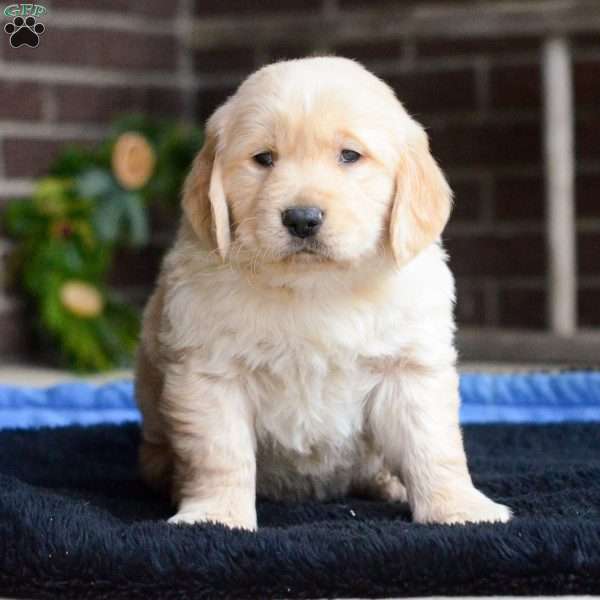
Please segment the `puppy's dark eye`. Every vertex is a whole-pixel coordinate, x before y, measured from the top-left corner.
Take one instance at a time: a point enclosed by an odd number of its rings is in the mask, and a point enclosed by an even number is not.
[[[269,151],[265,152],[262,152],[253,156],[254,161],[261,166],[266,167],[270,167],[274,165],[274,160],[273,153]]]
[[[340,154],[340,162],[345,163],[352,163],[357,162],[361,158],[361,154],[355,151],[348,149],[343,149]]]

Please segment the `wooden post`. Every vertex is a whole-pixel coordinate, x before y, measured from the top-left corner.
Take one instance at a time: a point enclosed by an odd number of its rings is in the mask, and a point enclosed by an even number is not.
[[[550,325],[553,333],[562,336],[574,335],[577,327],[577,279],[575,201],[574,185],[575,171],[573,87],[569,43],[564,37],[551,37],[545,40],[543,47],[543,63],[545,170],[547,202],[547,233],[549,264],[548,280]]]

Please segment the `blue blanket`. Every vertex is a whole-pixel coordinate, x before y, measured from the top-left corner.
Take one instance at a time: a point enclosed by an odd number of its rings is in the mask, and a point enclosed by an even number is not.
[[[582,371],[556,374],[539,373],[527,374],[464,374],[461,378],[461,391],[462,399],[461,420],[464,424],[501,422],[516,423],[552,423],[570,421],[600,421],[600,373]],[[104,423],[120,423],[139,420],[140,416],[133,397],[133,386],[131,381],[120,381],[98,386],[81,382],[71,382],[44,389],[0,385],[0,428],[24,428],[78,424],[88,425]]]

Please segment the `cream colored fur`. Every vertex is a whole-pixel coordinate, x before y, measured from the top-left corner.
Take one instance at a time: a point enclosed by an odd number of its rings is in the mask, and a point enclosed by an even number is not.
[[[444,177],[429,152],[426,135],[384,83],[353,61],[328,57],[276,63],[253,74],[208,121],[206,142],[187,181],[183,199],[184,215],[176,243],[165,259],[157,288],[146,309],[137,370],[137,398],[144,416],[141,464],[146,480],[159,487],[168,486],[178,506],[173,523],[216,521],[233,527],[256,528],[255,494],[281,499],[324,498],[352,493],[408,502],[418,522],[507,521],[511,512],[475,490],[468,472],[458,420],[459,400],[453,317],[454,283],[438,239],[450,213],[451,195]],[[313,245],[292,238],[281,222],[281,212],[292,205],[318,205],[326,215]],[[263,151],[273,151],[274,167],[261,167],[251,157]],[[338,158],[345,147],[363,155],[356,163],[342,164]]]

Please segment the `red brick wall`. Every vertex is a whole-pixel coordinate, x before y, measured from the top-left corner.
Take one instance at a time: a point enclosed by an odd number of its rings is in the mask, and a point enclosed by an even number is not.
[[[28,194],[33,177],[42,174],[61,146],[70,141],[93,143],[105,134],[109,121],[124,111],[141,110],[153,114],[203,119],[231,92],[242,77],[255,68],[272,60],[328,51],[358,59],[390,82],[411,113],[429,128],[433,150],[451,180],[457,198],[454,214],[445,237],[458,283],[458,316],[461,324],[545,328],[545,283],[546,261],[543,223],[544,199],[542,160],[540,38],[440,40],[406,35],[379,41],[376,30],[368,39],[341,44],[328,39],[327,32],[273,43],[245,35],[231,44],[197,44],[204,49],[190,50],[187,43],[192,16],[202,22],[254,23],[259,18],[295,14],[300,31],[305,18],[320,13],[335,17],[353,11],[382,10],[394,3],[377,0],[149,0],[47,0],[46,31],[37,49],[10,49],[7,37],[0,37],[0,209],[8,198]],[[600,325],[600,39],[600,34],[572,39],[577,109],[577,203],[580,283],[579,306],[582,325]],[[0,327],[13,323],[14,304],[0,294]],[[136,278],[142,286],[154,271],[149,267]]]

